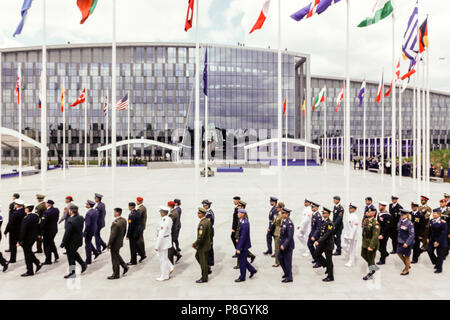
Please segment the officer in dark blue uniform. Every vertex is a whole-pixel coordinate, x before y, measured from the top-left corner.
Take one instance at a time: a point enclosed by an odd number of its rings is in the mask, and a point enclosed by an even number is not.
[[[322,218],[320,213],[318,209],[320,205],[314,202],[311,202],[312,215],[311,220],[311,229],[309,234],[308,237],[307,245],[313,259],[312,263],[318,263],[315,259],[315,250],[314,243],[318,238],[320,234],[320,230]]]
[[[333,223],[334,233],[333,237],[334,239],[334,243],[336,246],[336,251],[332,254],[335,255],[341,255],[341,237],[343,229],[343,221],[344,209],[342,205],[340,203],[341,199],[340,196],[334,196],[333,199],[334,203],[333,216]]]
[[[95,235],[97,231],[97,227],[98,217],[99,213],[97,209],[94,208],[95,202],[91,200],[87,200],[86,207],[88,210],[85,216],[85,225],[84,234],[85,241],[86,261],[85,261],[88,265],[92,263],[92,252],[94,255],[95,259],[99,256],[100,252],[95,249],[92,243],[92,239]]]
[[[405,266],[401,274],[403,276],[409,274],[409,270],[411,262],[410,256],[414,242],[415,235],[414,234],[414,225],[408,217],[411,215],[411,212],[407,210],[402,208],[400,211],[400,218],[398,223],[396,227],[398,236],[397,247],[397,253],[400,259],[401,259]]]
[[[9,234],[9,244],[10,256],[9,263],[16,263],[17,249],[17,244],[19,241],[21,224],[24,217],[26,216],[24,206],[24,202],[20,199],[16,199],[14,202],[14,210],[10,211],[8,223],[6,227],[4,232],[5,236]]]
[[[8,268],[8,264],[7,262],[4,258],[1,252],[0,253],[0,264],[3,268],[3,272],[5,272]],[[3,223],[3,218],[1,214],[1,204],[0,207],[0,242],[2,238],[1,227]]]
[[[46,259],[44,264],[48,265],[52,263],[51,257],[53,252],[55,258],[55,262],[58,262],[59,257],[56,246],[54,240],[56,235],[58,231],[57,227],[59,218],[59,210],[54,207],[54,200],[47,200],[46,205],[46,209],[43,214],[41,222],[41,227],[43,238],[43,243],[44,251]]]
[[[245,217],[247,213],[245,209],[238,209],[238,215],[240,220],[239,223],[239,237],[236,246],[236,252],[238,256],[240,269],[240,276],[234,282],[240,282],[245,281],[247,269],[250,273],[250,279],[258,272],[250,263],[247,259],[248,251],[251,247],[250,230],[250,226],[249,222]]]
[[[396,253],[397,248],[398,232],[396,225],[397,226],[400,219],[400,210],[404,208],[398,203],[398,201],[399,197],[396,195],[392,195],[391,198],[392,202],[389,205],[389,213],[391,214],[392,218],[392,222],[393,228],[391,228],[391,232],[390,237],[392,241],[392,251],[389,253]]]
[[[214,225],[215,217],[214,213],[211,209],[211,204],[213,203],[206,199],[202,201],[203,208],[208,211],[204,217],[210,220],[211,230],[211,234],[210,232],[211,238],[211,249],[208,254],[208,258],[209,274],[213,271],[211,271],[211,266],[214,266],[214,246],[213,248],[214,242],[213,243],[214,233]]]
[[[238,196],[234,196],[236,197],[233,197],[233,203],[235,207],[234,207],[232,219],[232,230],[231,235],[230,237],[233,243],[234,248],[236,248],[236,234],[238,227],[239,221],[238,212],[239,208],[238,210],[239,199],[240,200],[242,199]],[[235,254],[231,257],[233,258],[237,258],[237,255]]]
[[[366,205],[365,206],[363,215],[362,224],[367,216],[366,215],[366,214],[369,210],[369,208],[373,209],[374,212],[375,210],[375,218],[377,215],[377,211],[375,207],[372,203],[373,203],[373,201],[372,197],[366,197],[365,200]]]
[[[283,219],[280,234],[280,248],[278,252],[278,259],[284,273],[282,277],[283,278],[282,282],[287,283],[293,281],[292,270],[292,255],[295,248],[294,235],[295,228],[293,223],[290,217],[291,210],[283,207],[281,212]]]
[[[377,220],[380,226],[380,235],[378,236],[379,242],[380,260],[376,263],[379,265],[384,265],[386,258],[390,255],[387,251],[387,243],[392,232],[392,228],[396,228],[398,226],[394,226],[391,214],[386,210],[387,203],[380,201],[379,204],[379,209],[380,211],[378,215]]]
[[[179,246],[179,235],[181,227],[181,217],[182,213],[181,204],[181,200],[179,199],[175,199],[173,200],[175,203],[175,210],[179,211],[178,212],[179,217],[178,224],[176,228],[177,230],[175,239],[172,239],[174,244],[175,244],[175,248],[179,253],[181,250]]]
[[[100,193],[95,193],[95,196],[96,208],[98,212],[97,229],[95,235],[96,250],[100,253],[107,248],[106,244],[102,239],[100,234],[101,230],[101,229],[105,227],[105,222],[106,210],[105,205],[102,201],[103,195],[99,194]]]
[[[130,202],[128,206],[130,213],[128,217],[128,226],[127,235],[126,239],[129,240],[130,248],[130,256],[131,254],[130,262],[127,263],[127,265],[137,265],[137,254],[139,254],[141,258],[140,258],[139,262],[142,262],[146,257],[144,249],[141,244],[138,240],[139,240],[143,232],[141,224],[141,217],[140,213],[136,208],[136,203]]]
[[[40,233],[40,219],[37,213],[33,212],[34,206],[32,205],[25,205],[25,211],[26,215],[21,223],[20,231],[19,244],[23,249],[24,253],[27,272],[21,275],[22,277],[33,276],[34,274],[33,264],[37,265],[36,266],[36,273],[42,268],[42,265],[33,252],[32,248],[38,237]]]
[[[411,263],[417,263],[422,252],[423,252],[420,246],[422,242],[425,235],[425,231],[426,223],[424,214],[419,210],[419,204],[412,202],[411,205],[412,213],[411,211],[411,216],[414,227],[414,236],[413,255]]]
[[[322,280],[326,282],[334,281],[333,264],[332,260],[332,256],[334,244],[333,238],[334,230],[334,226],[329,218],[331,211],[323,206],[322,214],[323,218],[320,227],[320,232],[319,237],[314,244],[316,247],[315,255],[315,259],[317,262],[314,268],[322,267],[326,267],[326,271],[327,277]],[[325,253],[325,258],[323,257],[323,253]]]
[[[429,235],[428,248],[428,252],[430,259],[432,263],[435,267],[435,273],[441,273],[444,257],[444,251],[447,246],[447,241],[448,227],[446,222],[441,219],[441,213],[439,209],[433,209],[433,218],[430,222]],[[436,257],[435,250],[437,254]]]
[[[274,197],[270,197],[270,202],[271,210],[270,208],[268,219],[269,219],[269,223],[266,235],[267,249],[263,254],[267,255],[270,254],[272,255],[273,250],[272,249],[272,240],[273,236],[272,231],[272,223],[274,218],[278,213],[277,206],[278,198]]]

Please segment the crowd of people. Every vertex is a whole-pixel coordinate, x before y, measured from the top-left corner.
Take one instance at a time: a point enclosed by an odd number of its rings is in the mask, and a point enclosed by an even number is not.
[[[446,194],[433,211],[428,204],[429,198],[421,195],[420,203],[411,202],[409,210],[400,205],[398,196],[392,194],[391,203],[379,201],[376,209],[371,197],[366,198],[362,222],[357,215],[357,206],[349,204],[347,215],[339,196],[333,196],[333,210],[305,198],[301,221],[296,227],[290,218],[291,210],[275,197],[270,197],[269,223],[266,232],[267,249],[263,255],[271,255],[274,259],[273,267],[282,269],[282,282],[293,282],[292,258],[295,247],[295,232],[299,242],[305,250],[303,256],[311,255],[313,268],[326,268],[324,282],[334,281],[333,256],[347,254],[345,267],[353,267],[357,254],[358,233],[362,232],[361,256],[368,264],[368,273],[362,279],[372,279],[379,266],[385,264],[390,254],[397,254],[404,264],[401,276],[409,275],[411,263],[417,263],[422,253],[427,252],[437,274],[442,272],[443,263],[449,252],[448,242],[450,237],[450,194]],[[128,203],[128,219],[122,218],[123,208],[113,208],[114,216],[108,242],[102,240],[101,231],[105,226],[106,207],[102,201],[103,195],[95,193],[94,200],[86,200],[86,213],[82,217],[79,207],[74,204],[72,195],[65,198],[65,206],[61,215],[54,201],[41,194],[36,194],[37,204],[26,204],[16,192],[9,207],[9,217],[4,233],[9,239],[9,261],[0,253],[0,263],[5,273],[10,265],[17,262],[17,248],[22,247],[25,259],[26,270],[22,277],[34,276],[43,266],[57,262],[60,258],[55,240],[59,224],[64,223],[64,235],[59,248],[65,249],[69,266],[66,278],[76,277],[76,262],[81,266],[82,274],[95,259],[106,250],[110,250],[113,274],[107,279],[117,279],[128,272],[130,267],[147,259],[144,237],[147,221],[147,210],[141,197],[137,197],[135,202]],[[160,262],[160,275],[158,281],[169,280],[177,262],[182,258],[179,242],[182,209],[180,199],[174,199],[158,209],[161,217],[157,230],[155,250]],[[231,239],[236,253],[232,256],[238,260],[235,268],[241,271],[235,282],[245,282],[248,270],[250,279],[258,272],[252,264],[256,256],[251,252],[250,223],[245,201],[236,195],[233,199],[234,208],[232,220]],[[204,199],[196,212],[199,219],[196,241],[191,245],[196,251],[196,258],[201,268],[201,277],[196,283],[206,283],[215,263],[214,252],[214,228],[215,214],[211,208],[212,202]],[[127,264],[120,255],[125,239],[129,241],[130,259]],[[46,259],[42,264],[35,253],[43,253]],[[84,241],[85,260],[78,252]],[[387,250],[389,239],[392,243],[392,252]],[[375,262],[378,250],[380,254],[379,261]],[[0,214],[0,229],[3,220]],[[32,250],[36,243],[36,251]]]

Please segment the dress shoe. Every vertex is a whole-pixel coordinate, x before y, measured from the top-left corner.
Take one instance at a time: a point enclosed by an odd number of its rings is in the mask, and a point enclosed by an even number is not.
[[[175,262],[176,263],[181,259],[182,255],[180,254],[176,256],[178,257],[177,258]]]
[[[415,260],[411,261],[412,264],[414,264],[418,263],[418,260]]]
[[[3,272],[6,272],[8,268],[8,263],[5,263],[1,266],[3,266]]]
[[[43,264],[40,263],[36,265],[36,268],[35,273],[36,273],[42,268]]]
[[[197,282],[195,283],[204,283],[209,282],[207,280],[200,279],[195,281]]]
[[[272,254],[271,257],[274,258],[275,258],[275,254]]]
[[[160,281],[162,282],[163,281],[169,280],[169,278],[164,278],[160,277],[155,280]]]
[[[434,273],[442,273],[442,270],[435,270]]]
[[[67,255],[67,252],[63,252],[64,255]]]
[[[4,251],[8,253],[11,251],[8,249],[6,250]]]
[[[256,270],[252,272],[250,272],[250,274],[249,278],[252,278],[257,272],[257,270]]]
[[[232,257],[233,258],[237,258],[238,257],[235,253]]]
[[[113,275],[106,278],[109,280],[119,279],[119,276],[115,276]]]
[[[81,273],[84,273],[87,269],[87,265],[85,262],[81,267]]]
[[[234,266],[233,269],[240,269],[240,267],[238,266]]]
[[[374,271],[370,271],[367,275],[363,277],[363,280],[368,280],[372,279],[375,272]]]
[[[87,265],[91,265],[93,263],[91,261],[87,261],[85,262]]]
[[[123,273],[124,276],[129,270],[129,267],[125,267]]]
[[[76,276],[74,269],[73,271],[72,271],[67,275],[63,277],[66,279],[71,278],[75,278]]]
[[[351,263],[347,263],[343,266],[350,267],[352,267],[352,264]]]
[[[236,282],[243,282],[246,280],[242,280],[239,278],[234,280]]]
[[[287,277],[287,276],[283,274],[282,277],[283,279]]]
[[[140,263],[148,257],[146,256],[142,257],[141,257],[139,261],[139,263]]]
[[[396,254],[396,252],[397,251],[393,250],[389,253],[392,254]]]
[[[327,282],[335,281],[334,280],[334,278],[332,277],[328,277],[330,276],[327,277],[323,279],[322,280],[322,281]]]
[[[403,272],[399,275],[404,276],[409,274],[409,270],[408,272],[404,273],[406,272]]]
[[[32,253],[38,254],[43,253],[43,251],[35,251]]]
[[[212,273],[212,270],[210,268],[208,271],[208,275]]]
[[[250,260],[250,263],[253,263],[256,257],[257,256],[253,256]]]
[[[316,264],[318,262],[316,260],[312,260],[311,262],[312,264]]]
[[[293,280],[291,279],[285,279],[287,278],[284,279],[280,282],[286,283],[293,282]]]
[[[43,265],[50,265],[53,263],[50,261],[44,261]],[[56,262],[56,261],[55,260],[55,262]]]
[[[384,265],[385,263],[386,262],[379,260],[381,261],[379,261],[375,264],[380,265]]]
[[[56,263],[58,259],[59,261],[59,255],[56,254],[55,257],[55,261]]]
[[[335,256],[340,256],[341,254],[341,252],[339,251],[337,251],[332,254]]]
[[[262,254],[267,255],[268,255],[273,253],[270,251],[266,251]]]
[[[9,259],[8,264],[15,263],[16,263],[16,260],[10,260]]]
[[[95,254],[94,252],[94,260],[98,258],[100,255],[100,253]]]
[[[35,274],[31,273],[27,273],[29,272],[23,274],[20,276],[25,277],[32,276]]]
[[[128,262],[127,265],[137,265],[137,263],[135,262]]]
[[[272,267],[279,267],[281,265],[277,264],[273,264],[275,265],[272,265]]]
[[[312,267],[314,268],[318,268],[323,267],[318,263],[317,263]]]
[[[179,248],[177,248],[176,251],[181,252],[181,249]]]

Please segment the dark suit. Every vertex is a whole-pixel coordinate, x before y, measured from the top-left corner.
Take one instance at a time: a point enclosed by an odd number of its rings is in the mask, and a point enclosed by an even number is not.
[[[344,209],[340,203],[334,206],[333,215],[334,235],[333,234],[334,241],[335,246],[336,244],[336,253],[340,254],[341,252],[341,238],[343,227],[343,221]]]
[[[78,214],[68,217],[61,246],[66,249],[69,266],[71,268],[70,272],[75,270],[75,262],[77,262],[82,266],[86,265],[77,251],[82,246],[83,242],[83,232],[84,218]]]
[[[23,249],[24,253],[26,266],[28,274],[34,274],[33,263],[39,266],[40,262],[35,256],[32,250],[32,247],[36,241],[40,232],[40,228],[39,226],[40,220],[38,214],[34,213],[28,213],[21,223],[19,242]]]
[[[177,230],[179,222],[179,215],[178,210],[174,209],[172,209],[169,215],[169,216],[172,220],[172,227],[171,232],[172,242],[173,244],[173,240],[176,235],[178,230]],[[168,249],[168,257],[171,263],[174,264],[174,256],[175,256],[179,257],[180,255],[178,251],[176,249],[174,245],[172,245],[172,247]]]
[[[446,222],[441,218],[437,220],[434,219],[430,221],[429,237],[428,248],[427,250],[431,261],[434,266],[435,264],[436,271],[442,272],[442,267],[445,254],[445,248],[447,247],[448,227]],[[438,242],[438,247],[434,247],[434,242]],[[436,251],[437,255],[434,252]]]
[[[234,209],[232,220],[232,229],[231,236],[230,236],[234,247],[236,248],[236,241],[235,233],[237,232],[238,224],[239,224],[238,209],[236,206]],[[234,229],[234,233],[233,231]]]
[[[110,248],[111,254],[113,273],[114,276],[119,277],[120,265],[125,269],[128,267],[120,255],[120,249],[123,245],[123,240],[126,234],[127,225],[127,221],[122,217],[118,217],[112,222],[110,236],[107,247]]]
[[[5,266],[7,262],[6,261],[3,256],[1,252],[0,253],[0,265]],[[0,214],[0,243],[2,238],[1,227],[3,223],[3,218]]]
[[[174,209],[178,211],[178,213],[179,217],[177,229],[176,236],[175,238],[172,238],[173,242],[175,245],[177,251],[180,251],[179,244],[179,235],[181,227],[181,218],[182,210],[179,206]]]
[[[41,222],[41,229],[43,237],[43,241],[44,251],[46,259],[46,262],[51,262],[51,254],[53,253],[55,257],[55,260],[59,258],[54,240],[58,230],[59,210],[53,207],[51,207],[44,211],[43,216]]]
[[[128,225],[127,238],[129,239],[131,259],[130,260],[131,263],[137,263],[137,254],[141,255],[141,258],[145,257],[145,252],[143,246],[138,242],[142,234],[141,217],[140,212],[134,209],[130,213],[128,219]]]
[[[239,236],[238,241],[236,245],[236,250],[239,250],[240,252],[238,256],[240,269],[240,275],[239,280],[245,280],[246,276],[246,272],[248,269],[251,273],[255,272],[255,268],[250,264],[247,259],[248,251],[251,247],[250,232],[250,227],[248,219],[242,218],[239,223]]]
[[[16,262],[17,250],[16,246],[19,241],[21,224],[23,219],[25,216],[25,208],[20,208],[11,212],[10,211],[8,223],[5,229],[5,235],[9,233],[9,240],[10,258],[9,262]]]
[[[311,224],[311,229],[309,234],[308,237],[307,245],[311,255],[314,260],[315,260],[315,250],[314,243],[318,238],[320,234],[320,229],[322,218],[320,213],[317,209],[317,211],[312,213]],[[316,240],[312,240],[313,237]]]
[[[419,237],[423,238],[425,233],[425,217],[422,212],[418,211],[414,211],[416,212],[412,212],[412,221],[414,225],[414,234],[415,236],[413,248],[413,253],[412,262],[418,262],[418,260],[422,252],[420,245],[422,241]]]
[[[280,233],[280,249],[278,253],[278,259],[283,270],[287,280],[292,281],[292,257],[293,251],[295,247],[294,236],[294,225],[290,218],[283,221]],[[283,246],[284,250],[281,249],[281,246]]]
[[[387,244],[389,237],[392,233],[392,229],[397,227],[393,223],[393,218],[389,212],[380,212],[378,217],[377,220],[379,222],[380,226],[380,234],[384,238],[379,240],[379,250],[381,255],[380,258],[380,262],[385,262],[386,257],[390,255],[387,251]]]
[[[274,218],[278,213],[277,206],[275,205],[270,209],[269,216],[268,215],[269,221],[268,230],[266,234],[267,248],[268,254],[272,254],[272,243],[273,233],[271,232],[272,228],[272,223]]]
[[[214,266],[214,246],[213,248],[214,242],[213,240],[214,236],[214,228],[215,216],[214,212],[210,209],[209,208],[205,216],[205,218],[206,218],[210,220],[211,232],[210,230],[211,240],[211,249],[208,254],[208,265],[210,266]]]
[[[102,251],[102,246],[104,250],[106,247],[106,243],[102,240],[100,235],[101,229],[105,227],[105,221],[106,211],[105,204],[101,202],[98,202],[96,208],[98,212],[97,228],[94,236],[95,236],[96,249],[100,252]]]
[[[84,231],[85,245],[86,259],[86,263],[89,264],[92,262],[92,253],[98,256],[99,252],[94,247],[92,243],[92,238],[96,235],[98,227],[98,217],[99,213],[96,209],[92,208],[87,211],[85,218],[85,227]]]
[[[325,267],[329,278],[334,278],[333,270],[332,253],[334,245],[333,237],[334,231],[334,226],[330,219],[325,219],[327,220],[322,220],[320,228],[320,234],[318,240],[317,238],[318,245],[315,252],[315,260],[323,267]],[[325,253],[325,258],[323,257],[323,253]]]
[[[398,237],[398,231],[396,227],[397,226],[400,219],[400,210],[404,208],[398,203],[394,206],[393,207],[393,203],[389,203],[389,213],[391,214],[392,218],[392,225],[395,226],[391,228],[391,231],[389,235],[388,235],[391,239],[392,243],[393,251],[397,251]]]

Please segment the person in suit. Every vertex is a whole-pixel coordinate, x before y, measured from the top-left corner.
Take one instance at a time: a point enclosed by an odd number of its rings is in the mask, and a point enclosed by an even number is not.
[[[92,243],[92,239],[93,239],[97,231],[98,221],[98,214],[99,216],[98,210],[94,208],[95,202],[91,200],[87,200],[86,205],[87,212],[86,212],[84,225],[85,225],[83,234],[85,241],[85,245],[86,259],[85,261],[88,265],[92,263],[92,254],[94,254],[94,260],[100,255],[100,252],[96,250]]]
[[[105,222],[106,210],[105,205],[102,201],[103,195],[99,194],[100,193],[95,193],[95,200],[96,204],[95,208],[97,209],[98,213],[97,230],[96,228],[95,238],[96,250],[100,253],[104,250],[106,249],[106,243],[102,240],[101,235],[101,229],[105,227]]]
[[[171,235],[172,243],[172,247],[168,249],[168,256],[170,261],[173,266],[174,262],[174,256],[178,257],[175,263],[178,262],[182,255],[177,251],[173,242],[174,237],[176,237],[177,231],[177,227],[179,223],[179,219],[178,210],[175,209],[175,203],[174,201],[170,201],[169,200],[168,205],[170,211],[169,216],[172,220]]]
[[[389,205],[389,213],[391,214],[392,220],[392,226],[391,231],[389,237],[391,238],[392,242],[392,249],[391,253],[393,254],[397,252],[398,234],[397,226],[400,219],[400,212],[403,208],[398,202],[399,197],[396,195],[392,195],[391,197],[391,201],[392,201]]]
[[[310,232],[308,236],[308,240],[307,245],[311,255],[313,259],[311,263],[316,264],[317,262],[315,259],[315,250],[314,243],[318,238],[320,234],[320,226],[322,219],[322,218],[318,209],[320,205],[314,202],[311,202],[312,217],[311,218],[311,225]]]
[[[144,236],[144,232],[146,228],[147,220],[147,208],[144,206],[143,201],[144,201],[143,197],[137,197],[136,199],[137,209],[139,212],[141,216],[141,220],[142,234],[138,242],[139,242],[139,246],[141,246],[145,253],[145,245]]]
[[[76,205],[72,205],[69,210],[69,217],[67,220],[65,231],[62,242],[60,247],[66,249],[68,262],[69,266],[69,273],[63,278],[72,278],[76,276],[75,267],[75,262],[79,263],[81,267],[81,273],[85,272],[87,268],[87,265],[82,259],[77,250],[82,246],[83,240],[83,231],[84,219],[78,212],[78,208]]]
[[[36,197],[38,203],[35,208],[35,211],[38,215],[40,219],[42,219],[44,211],[46,210],[46,206],[44,201],[45,197],[45,195],[41,194],[37,194]],[[36,243],[37,249],[38,250],[34,253],[43,253],[42,247],[43,241],[42,230],[40,230]]]
[[[327,282],[334,281],[333,264],[332,259],[334,244],[334,240],[333,236],[335,233],[334,228],[334,224],[329,218],[331,212],[332,211],[324,207],[322,213],[323,219],[321,224],[319,237],[314,244],[316,248],[315,254],[316,256],[315,260],[319,263],[313,267],[316,268],[321,267],[326,267],[326,271],[327,277],[321,281]],[[323,257],[323,253],[325,253],[325,258]]]
[[[431,261],[435,269],[434,273],[442,273],[443,262],[445,254],[444,250],[447,246],[448,242],[447,240],[448,234],[448,228],[447,224],[441,217],[441,211],[438,209],[433,209],[433,218],[430,222],[429,233],[429,238],[428,247],[427,251]]]
[[[280,262],[282,269],[284,273],[282,277],[283,278],[282,282],[284,283],[293,282],[292,269],[292,255],[295,248],[294,236],[294,232],[295,228],[293,223],[290,218],[291,210],[283,207],[282,212],[283,221],[281,230],[280,235],[280,249],[278,254],[278,258]]]
[[[333,215],[333,225],[334,233],[333,237],[335,246],[336,246],[336,251],[332,254],[335,255],[341,255],[342,248],[341,245],[341,239],[342,233],[344,226],[343,221],[344,211],[345,211],[343,207],[340,202],[341,200],[340,196],[334,196],[333,199],[334,204]]]
[[[207,212],[203,207],[198,209],[198,217],[200,221],[197,228],[197,237],[196,241],[191,245],[196,251],[195,257],[199,264],[201,268],[201,278],[196,281],[196,283],[204,283],[208,282],[209,269],[207,260],[208,254],[211,248],[211,225],[210,220],[205,217]]]
[[[145,252],[139,242],[139,240],[142,234],[141,217],[139,212],[136,208],[136,204],[133,202],[129,202],[128,206],[130,213],[128,217],[128,228],[126,240],[128,240],[130,245],[130,253],[131,255],[130,262],[126,263],[129,265],[137,265],[137,256],[139,253],[140,257],[139,262],[142,262],[146,257]]]
[[[175,246],[175,248],[179,253],[181,250],[181,248],[179,246],[179,235],[181,227],[181,217],[182,213],[181,204],[181,200],[179,199],[175,199],[173,200],[175,203],[175,210],[179,211],[178,212],[179,219],[178,221],[178,225],[176,229],[175,237],[172,240]]]
[[[33,212],[34,205],[25,205],[25,213],[26,215],[21,222],[19,242],[20,245],[23,249],[24,253],[27,272],[21,275],[23,277],[33,276],[34,274],[33,264],[37,265],[36,266],[36,272],[38,272],[42,267],[41,263],[36,257],[32,249],[32,248],[38,237],[40,230],[39,225],[40,221],[39,217],[37,213]]]
[[[390,235],[392,234],[391,229],[398,227],[393,225],[393,219],[390,213],[386,209],[387,203],[380,200],[379,205],[379,213],[377,219],[380,226],[379,242],[380,260],[376,263],[379,265],[385,264],[386,258],[390,255],[387,251],[387,243]]]
[[[8,268],[8,264],[6,260],[3,256],[1,252],[0,253],[0,264],[3,268],[3,272],[6,272]],[[2,238],[1,227],[3,223],[3,218],[1,214],[1,204],[0,206],[0,243]]]
[[[236,248],[236,240],[235,242],[236,237],[236,233],[238,226],[239,221],[238,214],[238,208],[239,200],[241,200],[242,199],[238,196],[234,196],[236,197],[233,197],[233,203],[235,207],[234,207],[232,219],[232,228],[230,237],[232,241],[234,248]],[[237,258],[236,252],[232,257],[233,258]]]
[[[73,204],[73,197],[71,196],[66,196],[65,199],[65,203],[66,205],[63,210],[63,214],[61,218],[58,222],[58,224],[64,222],[64,227],[66,227],[67,221],[69,217],[69,210],[70,208]]]
[[[126,234],[127,225],[127,221],[122,216],[122,208],[114,208],[114,220],[111,225],[110,237],[107,245],[107,249],[110,250],[112,263],[113,274],[106,279],[112,280],[120,278],[120,265],[123,269],[123,276],[128,272],[129,268],[122,258],[120,254],[120,248],[122,248],[124,239]]]
[[[8,223],[6,227],[4,233],[6,237],[9,233],[9,242],[10,258],[8,263],[16,263],[17,251],[17,244],[19,241],[21,225],[22,221],[25,216],[24,201],[20,199],[16,199],[14,206],[14,211],[10,212]]]
[[[52,253],[54,254],[55,262],[58,262],[59,257],[56,246],[54,240],[57,233],[58,229],[59,210],[54,207],[54,200],[47,200],[46,204],[46,209],[43,214],[41,222],[41,228],[43,239],[43,244],[45,256],[46,258],[44,264],[48,265],[52,264]]]
[[[169,261],[168,256],[168,251],[172,246],[172,236],[171,238],[173,224],[173,220],[168,216],[170,209],[169,207],[160,206],[160,212],[161,218],[157,232],[157,237],[155,246],[155,250],[159,256],[160,266],[160,276],[155,280],[162,281],[169,280],[169,275],[173,272],[174,268],[173,264]]]
[[[240,220],[239,223],[239,237],[238,241],[236,245],[236,252],[238,256],[240,269],[240,276],[234,282],[242,282],[246,280],[246,271],[249,270],[250,274],[249,278],[252,278],[257,271],[250,263],[247,259],[248,251],[251,247],[250,230],[250,225],[248,221],[245,217],[247,213],[245,209],[238,209],[238,215]]]
[[[266,235],[267,249],[263,254],[268,255],[272,255],[273,250],[272,249],[272,241],[273,235],[271,229],[272,231],[272,223],[274,218],[278,213],[277,206],[278,198],[274,197],[270,197],[270,204],[271,208],[269,212],[268,218],[269,222]]]

